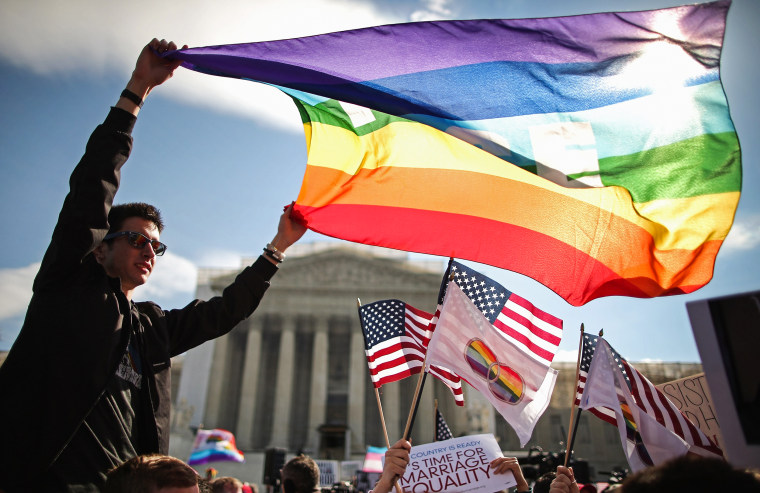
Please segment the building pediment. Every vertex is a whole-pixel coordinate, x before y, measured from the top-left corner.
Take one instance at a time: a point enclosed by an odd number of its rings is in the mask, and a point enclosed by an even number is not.
[[[404,291],[437,290],[440,284],[444,266],[443,261],[439,272],[432,271],[429,265],[418,265],[414,262],[400,261],[398,256],[392,257],[376,255],[372,250],[358,246],[338,244],[338,246],[302,256],[289,256],[280,266],[280,270],[273,279],[270,291],[286,290],[291,291],[334,289],[362,292],[369,288],[373,291],[396,290],[400,288]],[[213,278],[209,283],[213,290],[219,292],[233,281],[238,272],[237,270]]]
[[[345,247],[339,247],[334,249],[303,257],[290,259],[282,265],[272,286],[292,288],[324,288],[363,289],[370,285],[376,288],[394,288],[404,285],[415,290],[439,286],[443,272],[435,273],[418,268],[412,264],[402,263],[395,259],[377,257],[369,253],[350,249]]]

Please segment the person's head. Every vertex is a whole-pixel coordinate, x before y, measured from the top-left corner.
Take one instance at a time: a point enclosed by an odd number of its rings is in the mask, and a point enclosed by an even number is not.
[[[153,269],[157,256],[163,254],[166,246],[158,241],[164,226],[159,210],[151,205],[143,203],[130,203],[113,206],[108,214],[109,230],[102,243],[95,248],[94,255],[97,262],[101,264],[109,276],[120,278],[123,290],[130,298],[133,290],[146,282]]]
[[[156,454],[136,456],[107,472],[107,479],[101,493],[132,493],[136,492],[151,493],[199,493],[199,485],[202,479],[195,470],[179,459],[168,456]]]
[[[286,463],[281,470],[281,482],[283,493],[309,493],[319,491],[319,479],[320,473],[316,462],[309,457],[304,455],[299,455]]]
[[[242,493],[243,483],[237,479],[233,477],[219,477],[211,481],[211,493]]]
[[[535,493],[548,493],[550,489],[551,482],[556,478],[556,472],[551,471],[544,474],[539,477],[534,483],[532,491]]]
[[[687,491],[691,493],[713,493],[717,491],[725,491],[751,493],[760,493],[760,481],[748,472],[734,468],[731,464],[723,460],[691,455],[684,455],[656,466],[647,468],[627,477],[619,490],[623,493],[654,493],[680,491]]]
[[[121,204],[112,206],[108,214],[109,234],[123,230],[123,225],[126,220],[134,217],[143,219],[153,223],[159,234],[163,231],[164,225],[160,211],[154,206],[146,203],[138,202]]]

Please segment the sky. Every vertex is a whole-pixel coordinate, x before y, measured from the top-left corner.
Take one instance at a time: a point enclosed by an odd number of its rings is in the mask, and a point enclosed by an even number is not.
[[[68,177],[82,154],[89,135],[119,97],[142,47],[155,36],[193,47],[281,39],[400,22],[453,19],[550,17],[609,11],[659,9],[687,3],[673,0],[630,0],[622,3],[605,0],[290,0],[286,2],[228,0],[224,2],[187,0],[179,4],[138,0],[119,7],[101,1],[3,0],[0,7],[0,230],[5,232],[0,260],[0,350],[9,350],[22,324],[33,281],[68,189]],[[209,76],[180,68],[171,80],[151,92],[134,128],[134,150],[124,170],[116,202],[147,201],[160,207],[167,226],[160,239],[169,246],[148,283],[137,291],[135,299],[152,299],[165,308],[182,306],[193,298],[198,267],[238,268],[242,257],[254,257],[274,235],[281,208],[297,197],[306,163],[306,147],[299,115],[288,97],[264,85]],[[574,308],[544,286],[524,276],[472,262],[466,263],[564,321],[565,332],[557,360],[576,361],[580,324],[596,334],[601,328],[611,345],[630,361],[700,362],[685,302],[760,290],[760,146],[757,54],[760,50],[760,1],[735,0],[729,12],[720,73],[743,152],[743,190],[734,225],[717,258],[713,281],[693,294],[651,299],[607,297]],[[309,232],[300,243],[334,240]],[[439,258],[413,254],[411,259],[434,260]]]

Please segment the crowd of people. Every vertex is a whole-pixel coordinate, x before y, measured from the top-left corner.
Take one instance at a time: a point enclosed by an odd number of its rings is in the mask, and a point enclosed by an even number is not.
[[[611,485],[600,491],[593,484],[579,485],[575,479],[572,468],[559,466],[556,472],[545,473],[530,484],[525,478],[518,460],[513,457],[498,457],[489,464],[495,474],[513,473],[516,483],[514,493],[656,493],[670,493],[676,491],[687,491],[691,493],[713,493],[719,491],[750,493],[760,493],[760,471],[741,470],[733,467],[726,461],[694,455],[686,455],[628,476],[622,484]],[[184,462],[173,457],[153,454],[133,458],[108,472],[102,493],[258,493],[257,487],[232,477],[204,478]],[[311,493],[331,490],[320,484],[320,472],[317,464],[310,456],[298,455],[287,462],[280,470],[279,493]],[[406,492],[396,484],[404,474],[410,461],[411,444],[405,440],[400,440],[386,452],[382,474],[370,493]]]
[[[144,203],[112,204],[120,183],[122,168],[132,151],[132,131],[141,107],[152,89],[170,79],[179,64],[160,55],[178,47],[171,41],[153,39],[140,53],[130,80],[103,122],[92,133],[83,156],[71,175],[69,190],[33,286],[33,293],[21,331],[0,370],[0,393],[5,401],[0,407],[0,422],[5,425],[0,454],[0,466],[14,474],[0,474],[0,493],[91,491],[107,493],[147,492],[152,493],[257,493],[257,487],[230,477],[205,479],[184,462],[169,455],[170,358],[230,331],[257,308],[287,251],[306,231],[286,206],[273,239],[254,263],[244,269],[220,296],[204,301],[196,300],[183,308],[166,311],[152,302],[134,302],[133,291],[146,282],[167,246],[159,240],[165,224],[157,207]],[[735,469],[725,462],[694,458],[683,458],[630,476],[617,490],[627,493],[670,491],[760,491],[757,475]],[[497,474],[513,473],[517,492],[580,493],[571,468],[560,467],[529,485],[516,458],[500,456],[489,465]],[[282,493],[320,492],[318,465],[308,456],[298,456],[286,463],[281,472]],[[394,492],[409,463],[410,442],[401,439],[386,451],[383,471],[372,491],[378,493]],[[17,444],[34,444],[23,449]]]

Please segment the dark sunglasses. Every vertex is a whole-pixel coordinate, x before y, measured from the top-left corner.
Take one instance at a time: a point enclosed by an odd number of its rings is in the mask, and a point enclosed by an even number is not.
[[[167,249],[167,246],[158,240],[153,240],[141,233],[129,231],[121,231],[106,235],[102,241],[108,241],[126,235],[129,245],[137,249],[143,249],[148,244],[150,244],[156,256],[160,256],[164,254]]]

